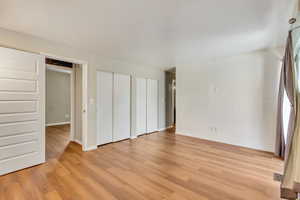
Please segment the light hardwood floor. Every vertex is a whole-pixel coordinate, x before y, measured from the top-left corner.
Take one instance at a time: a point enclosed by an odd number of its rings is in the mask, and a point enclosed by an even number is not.
[[[133,140],[128,140],[103,146],[91,152],[82,152],[80,145],[73,143],[67,144],[69,127],[65,126],[60,127],[52,127],[47,129],[47,163],[0,177],[0,200],[32,200],[36,199],[67,200],[142,200],[146,199],[153,200],[279,200],[279,184],[273,181],[273,172],[281,172],[283,163],[268,153],[217,143],[176,135],[171,132],[161,132],[143,136]]]

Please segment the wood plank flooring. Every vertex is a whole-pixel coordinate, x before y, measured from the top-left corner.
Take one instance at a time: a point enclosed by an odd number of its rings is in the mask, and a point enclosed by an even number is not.
[[[273,181],[273,172],[281,172],[283,164],[281,160],[275,158],[269,153],[263,152],[217,143],[176,135],[171,132],[160,132],[142,136],[134,140],[128,140],[103,146],[91,152],[81,152],[81,146],[75,143],[67,144],[68,132],[68,127],[61,127],[47,128],[47,163],[0,177],[0,200],[33,200],[37,199],[54,200],[164,200],[279,200],[279,183]]]

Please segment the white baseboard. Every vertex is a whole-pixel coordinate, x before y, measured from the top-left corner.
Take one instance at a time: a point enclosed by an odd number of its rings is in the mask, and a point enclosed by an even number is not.
[[[202,139],[204,138],[197,137],[193,135],[181,132],[175,132],[175,134],[185,136],[192,137],[195,138]]]
[[[255,150],[266,152],[268,152],[275,153],[271,150],[266,149],[253,146],[238,144],[228,142],[224,141],[210,139],[208,138],[204,138],[187,133],[183,131],[179,131],[174,134],[178,135],[185,136],[198,139],[203,140],[204,140],[217,143],[229,145],[238,147],[250,149]]]
[[[82,145],[81,141],[80,141],[76,139],[75,139],[72,141],[78,144]]]
[[[164,131],[173,127],[174,126],[170,126],[168,127],[162,128],[157,131]]]
[[[88,147],[83,150],[85,151],[90,151],[95,150],[99,147],[97,145],[93,145],[93,146]]]
[[[46,124],[46,127],[51,126],[63,125],[70,124],[70,122],[60,122],[56,123],[50,123]]]
[[[137,137],[137,135],[133,136],[131,136],[130,139],[136,139]]]

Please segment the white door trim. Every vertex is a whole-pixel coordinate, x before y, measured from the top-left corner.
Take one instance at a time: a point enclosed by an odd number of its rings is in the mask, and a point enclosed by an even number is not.
[[[71,58],[67,57],[59,56],[47,53],[42,52],[39,54],[43,55],[48,58],[56,59],[76,64],[80,64],[82,67],[82,102],[83,106],[82,115],[82,150],[84,151],[88,151],[94,149],[94,147],[89,147],[87,142],[88,140],[88,92],[88,62],[86,61]],[[72,131],[73,136],[70,136],[74,138],[74,131]],[[75,106],[72,106],[72,110],[73,108]],[[73,119],[74,121],[74,117],[72,117]]]

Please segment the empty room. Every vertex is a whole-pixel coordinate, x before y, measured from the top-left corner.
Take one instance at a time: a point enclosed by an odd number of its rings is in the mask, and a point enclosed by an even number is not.
[[[1,0],[0,5],[0,200],[253,200],[300,200],[300,4],[298,0],[229,0],[225,1],[211,0],[135,0],[43,1]]]

